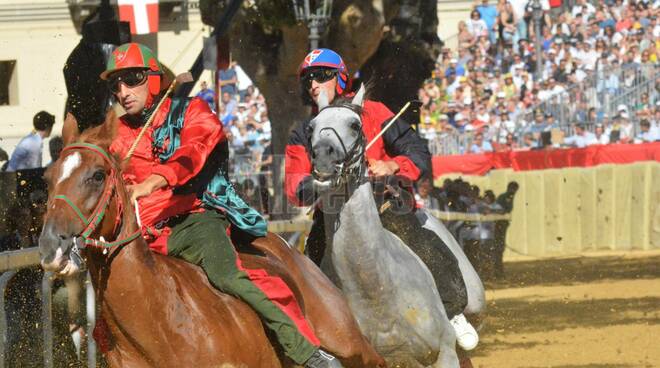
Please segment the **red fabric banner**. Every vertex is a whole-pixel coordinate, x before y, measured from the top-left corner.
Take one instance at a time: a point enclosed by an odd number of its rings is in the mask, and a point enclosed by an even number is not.
[[[588,167],[606,163],[623,164],[644,161],[655,161],[660,162],[660,142],[640,144],[622,144],[596,145],[583,148],[541,150],[529,151],[509,151],[479,154],[454,155],[433,157],[433,173],[436,178],[446,174],[455,173],[470,175],[483,175],[494,169],[512,168],[516,171],[538,170],[569,167]]]

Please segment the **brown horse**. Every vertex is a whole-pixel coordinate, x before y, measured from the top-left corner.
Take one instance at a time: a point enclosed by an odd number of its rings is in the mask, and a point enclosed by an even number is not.
[[[244,303],[213,288],[200,268],[183,261],[151,252],[142,237],[115,158],[106,154],[116,122],[115,113],[110,113],[104,124],[86,131],[64,150],[59,160],[48,169],[46,176],[49,186],[49,200],[39,244],[43,268],[63,275],[78,271],[75,260],[79,249],[90,271],[110,342],[106,355],[108,361],[112,367],[277,367],[294,365],[269,340],[258,316]],[[385,363],[363,336],[341,292],[307,259],[274,234],[253,242],[261,255],[239,254],[244,266],[265,269],[268,273],[279,275],[289,284],[323,347],[337,356],[345,367],[382,367]]]

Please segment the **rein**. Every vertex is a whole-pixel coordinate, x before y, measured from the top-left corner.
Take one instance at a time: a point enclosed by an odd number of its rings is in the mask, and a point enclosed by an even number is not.
[[[141,230],[139,229],[129,235],[125,238],[109,242],[97,239],[91,237],[105,216],[112,198],[116,193],[116,186],[119,180],[118,173],[108,153],[99,146],[93,144],[80,142],[67,145],[62,152],[69,150],[89,150],[101,156],[111,167],[109,178],[98,203],[91,215],[86,218],[81,211],[70,198],[65,195],[58,195],[54,196],[53,200],[60,200],[67,204],[74,212],[85,227],[74,239],[72,251],[80,260],[82,259],[77,252],[79,248],[83,249],[88,246],[92,246],[104,248],[104,254],[106,254],[108,249],[114,247],[121,247],[131,242],[141,236]],[[123,207],[120,199],[116,201],[117,211],[117,216],[113,232],[115,233],[121,224],[121,219]],[[82,242],[76,240],[80,238]]]

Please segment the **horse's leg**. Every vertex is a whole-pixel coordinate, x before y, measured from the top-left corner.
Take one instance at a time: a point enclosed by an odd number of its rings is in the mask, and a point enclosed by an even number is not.
[[[467,303],[467,291],[457,259],[449,249],[442,244],[442,240],[432,231],[422,227],[416,216],[412,213],[400,214],[388,209],[380,215],[383,227],[399,237],[424,263],[432,275],[447,315],[450,320],[455,316],[463,312]]]
[[[424,210],[418,210],[416,214],[423,227],[436,233],[457,259],[467,291],[468,297],[468,302],[463,313],[470,314],[480,314],[484,312],[486,307],[485,292],[481,279],[456,240],[441,222]]]
[[[458,349],[457,352],[459,360],[460,366],[460,368],[473,368],[470,357],[469,358],[469,353],[462,350],[463,349]]]
[[[379,367],[384,366],[384,361],[373,348],[362,334],[341,292],[335,287],[312,261],[290,247],[279,237],[269,233],[266,238],[260,238],[252,242],[254,246],[268,255],[267,260],[261,257],[251,257],[241,254],[241,259],[245,261],[244,266],[263,268],[285,280],[291,287],[300,303],[306,318],[309,322],[321,343],[322,347],[337,357],[345,367]]]
[[[444,341],[442,343],[441,349],[438,355],[436,362],[431,365],[430,368],[461,368],[461,364],[459,360],[458,356],[453,346]]]

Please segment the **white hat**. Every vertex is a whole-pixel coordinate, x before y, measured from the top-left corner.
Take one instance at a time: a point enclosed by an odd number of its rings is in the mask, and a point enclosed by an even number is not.
[[[465,118],[463,114],[461,113],[457,113],[454,118],[455,121],[458,121],[465,120]]]
[[[465,97],[463,100],[463,104],[466,105],[468,105],[472,103],[472,99],[469,97]]]
[[[505,98],[506,96],[505,92],[501,91],[497,93],[496,97],[499,98]]]
[[[626,105],[624,104],[619,104],[617,108],[617,111],[627,111],[628,109]]]
[[[453,59],[450,59],[450,63],[456,63],[459,61],[455,58],[451,58]]]

